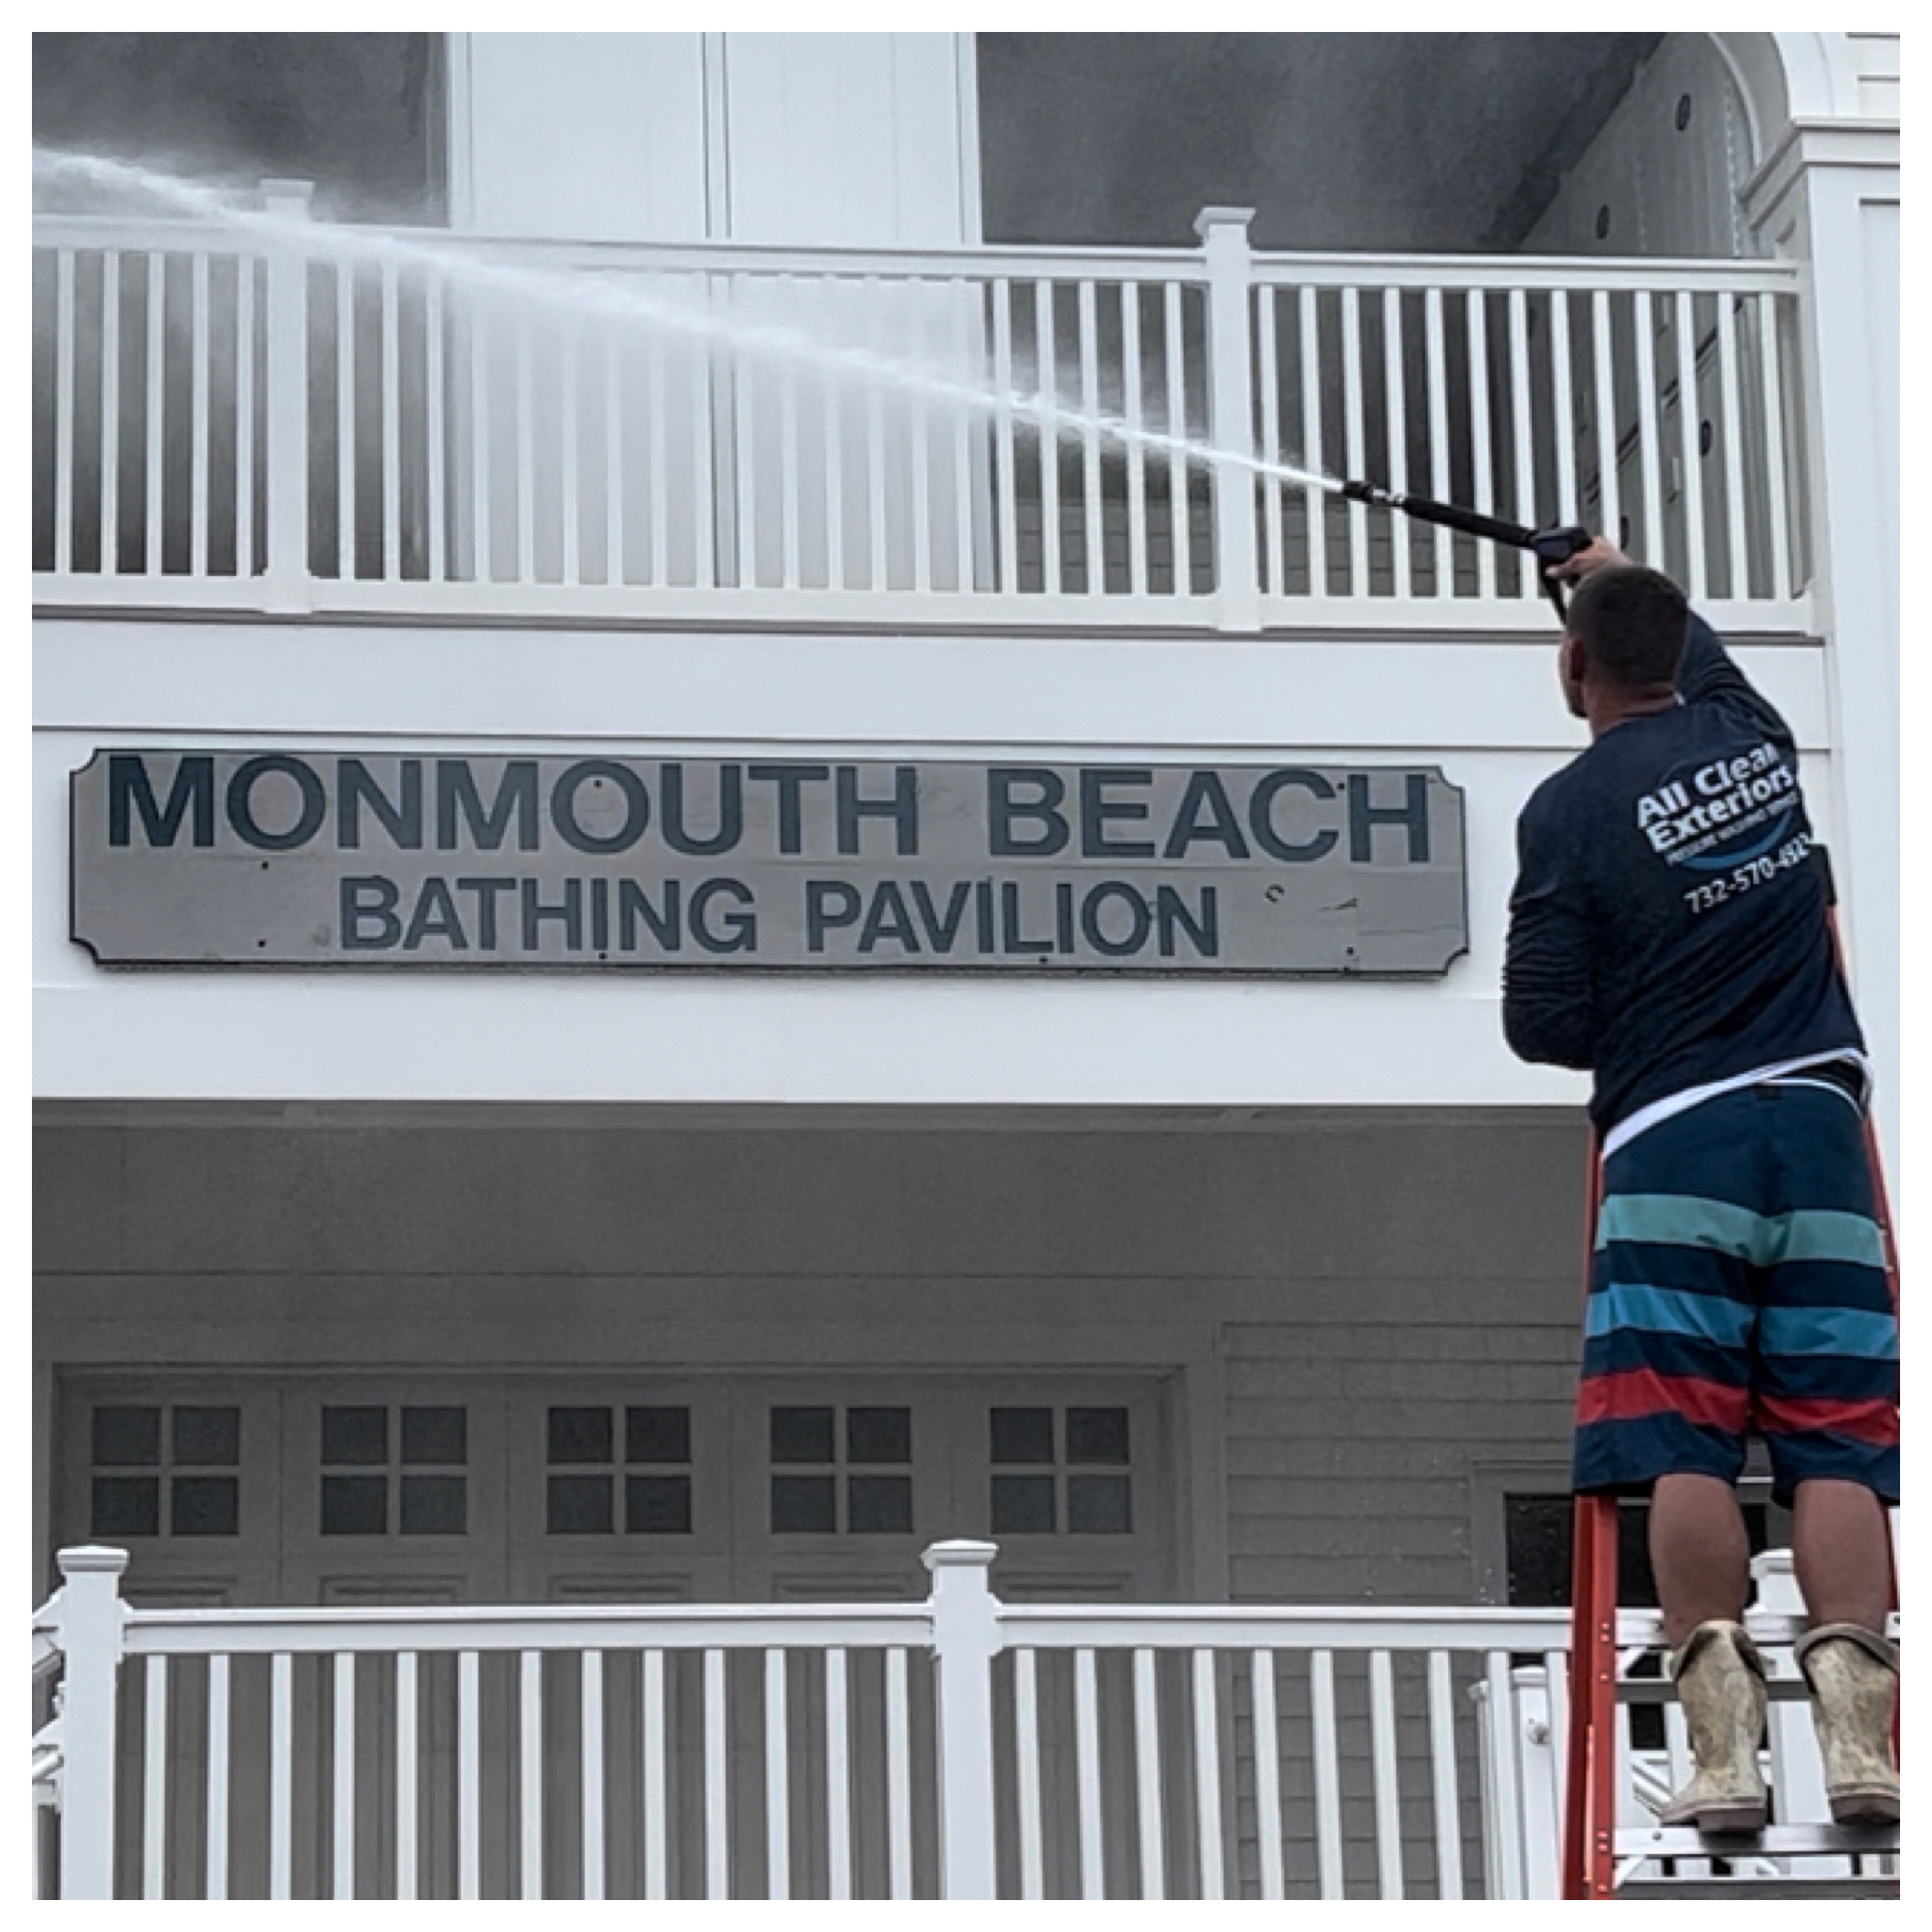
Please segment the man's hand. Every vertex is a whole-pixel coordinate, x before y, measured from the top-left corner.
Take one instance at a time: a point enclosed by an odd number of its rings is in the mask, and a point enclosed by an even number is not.
[[[1626,565],[1631,561],[1603,535],[1597,535],[1588,547],[1562,562],[1546,566],[1546,575],[1560,583],[1575,584],[1594,572],[1607,567]]]

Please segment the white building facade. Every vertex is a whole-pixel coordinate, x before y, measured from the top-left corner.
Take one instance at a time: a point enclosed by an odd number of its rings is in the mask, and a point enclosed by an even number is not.
[[[1605,527],[1684,581],[1795,728],[1894,1149],[1898,1146],[1897,36],[1653,35],[1507,249],[1268,248],[1266,183],[1163,246],[987,241],[989,53],[968,34],[431,36],[441,221],[329,223],[330,183],[263,185],[264,221],[166,198],[36,218],[36,1572],[82,1543],[129,1550],[125,1595],[142,1609],[901,1603],[925,1595],[928,1545],[990,1538],[993,1590],[1010,1603],[1531,1607],[1565,1503],[1587,1143],[1580,1078],[1515,1063],[1501,1039],[1498,975],[1520,804],[1583,741],[1555,694],[1553,617],[1520,554],[1341,504],[1299,474],[1356,475],[1521,521]],[[350,1855],[366,1893],[397,1856],[380,1831]]]

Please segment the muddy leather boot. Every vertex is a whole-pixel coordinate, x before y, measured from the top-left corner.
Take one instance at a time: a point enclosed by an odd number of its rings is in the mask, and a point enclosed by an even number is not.
[[[1892,1734],[1898,1683],[1898,1651],[1892,1641],[1858,1626],[1840,1624],[1815,1627],[1798,1640],[1794,1651],[1810,1691],[1814,1723],[1824,1764],[1827,1795],[1833,1822],[1855,1824],[1895,1823],[1900,1817],[1900,1784],[1892,1753]]]
[[[1659,1814],[1666,1825],[1690,1825],[1700,1831],[1732,1834],[1761,1832],[1767,1820],[1767,1792],[1756,1755],[1767,1706],[1764,1667],[1756,1646],[1740,1624],[1715,1620],[1699,1625],[1668,1663],[1690,1733],[1694,1769],[1691,1779]]]

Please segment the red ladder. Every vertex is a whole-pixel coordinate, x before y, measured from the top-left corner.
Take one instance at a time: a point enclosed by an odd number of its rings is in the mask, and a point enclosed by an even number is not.
[[[1572,1618],[1560,1894],[1564,1900],[1609,1899],[1616,1895],[1618,1740],[1617,1705],[1619,1505],[1613,1496],[1576,1496],[1573,1517]],[[1896,1241],[1874,1124],[1866,1115],[1864,1138],[1894,1314],[1900,1310],[1900,1274]],[[1585,1291],[1587,1297],[1602,1195],[1602,1159],[1593,1138],[1587,1188]],[[1899,1601],[1894,1551],[1892,1601]],[[1898,1723],[1894,1718],[1894,1754],[1899,1750]]]

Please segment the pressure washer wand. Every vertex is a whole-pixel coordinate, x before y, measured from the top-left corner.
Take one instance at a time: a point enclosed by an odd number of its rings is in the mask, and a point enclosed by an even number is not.
[[[1359,481],[1345,481],[1341,486],[1342,497],[1371,506],[1398,510],[1409,517],[1513,548],[1530,550],[1543,566],[1562,563],[1586,549],[1592,540],[1590,533],[1578,526],[1554,527],[1538,531],[1460,506],[1397,492]],[[1566,612],[1561,586],[1539,570],[1539,581],[1561,620]]]

